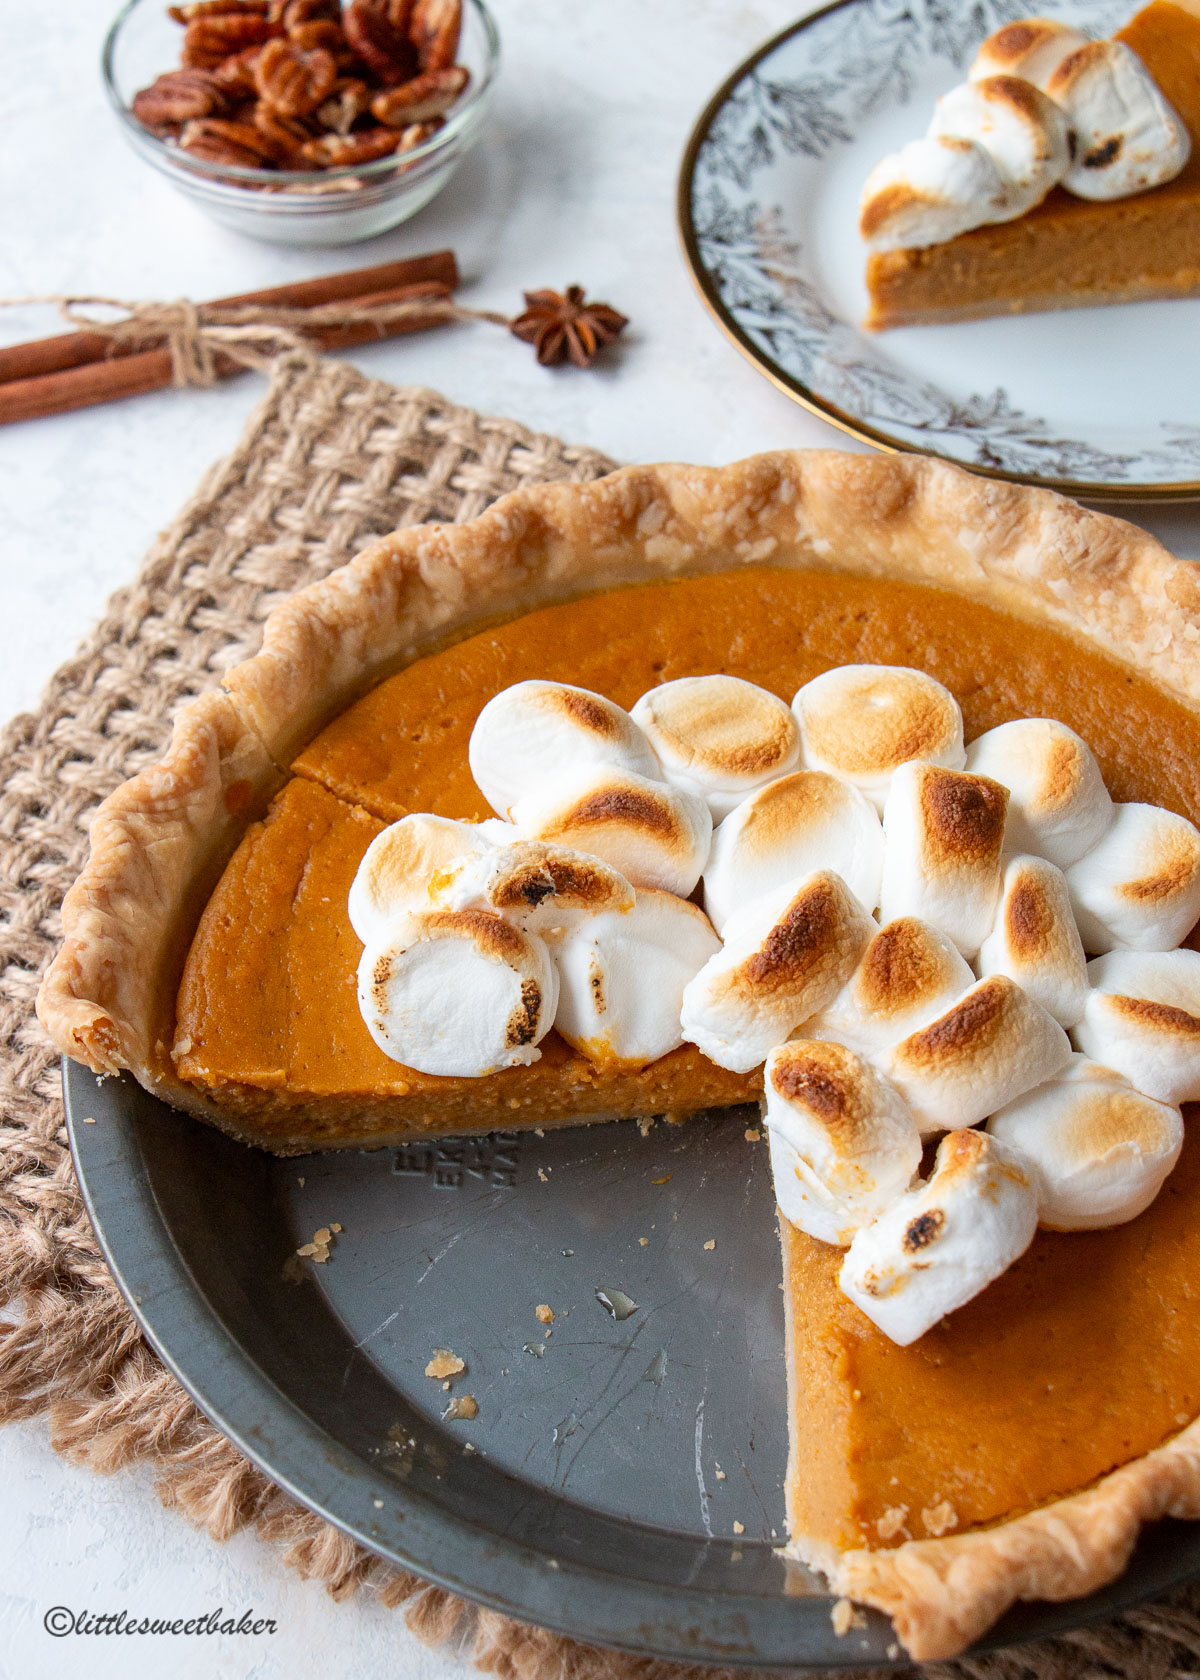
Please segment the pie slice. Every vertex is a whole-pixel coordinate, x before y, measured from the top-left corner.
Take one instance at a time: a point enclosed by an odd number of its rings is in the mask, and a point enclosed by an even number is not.
[[[1179,176],[1161,186],[1123,199],[1090,202],[1056,186],[1042,202],[1015,220],[978,227],[938,244],[870,253],[867,260],[868,328],[940,323],[1061,308],[1187,296],[1200,289],[1200,0],[1153,0],[1115,35],[1136,52],[1191,132],[1192,154]]]
[[[624,1114],[674,1114],[745,1100],[759,1077],[729,1074],[686,1047],[637,1072],[604,1072],[551,1035],[538,1062],[478,1079],[434,1077],[400,1067],[375,1048],[355,1004],[357,945],[345,901],[359,859],[382,826],[413,810],[471,819],[486,814],[467,770],[466,739],[485,700],[525,676],[572,681],[627,705],[658,680],[725,670],[784,696],[830,666],[860,662],[921,667],[960,698],[968,739],[1015,716],[1058,716],[1095,749],[1111,793],[1200,817],[1200,595],[1194,572],[1136,529],[1043,492],[986,481],[929,459],[815,453],[766,455],[726,469],[630,468],[594,485],[521,491],[470,525],[403,530],[272,614],[261,654],[229,673],[224,690],[183,710],[164,762],[117,791],[96,816],[89,864],[63,905],[64,945],[43,984],[38,1014],[60,1048],[99,1072],[132,1071],[148,1090],[244,1139],[280,1152],[389,1143],[421,1133],[553,1125]],[[1044,1233],[1000,1281],[909,1348],[890,1343],[836,1287],[838,1252],[783,1223],[792,1453],[787,1486],[792,1545],[842,1592],[888,1610],[914,1658],[949,1657],[981,1634],[1013,1599],[1080,1595],[1119,1572],[1142,1522],[1158,1515],[1200,1516],[1200,1222],[1193,1218],[1200,1159],[1194,1140],[1155,1203],[1130,1224],[1079,1236]]]

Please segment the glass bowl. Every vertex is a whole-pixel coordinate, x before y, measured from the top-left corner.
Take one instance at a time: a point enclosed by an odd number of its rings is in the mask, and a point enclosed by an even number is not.
[[[102,68],[105,87],[126,138],[137,153],[204,213],[232,230],[274,243],[334,245],[367,239],[413,216],[441,190],[481,133],[499,62],[499,34],[484,0],[464,0],[462,34],[457,60],[471,72],[467,89],[435,135],[401,156],[310,173],[229,166],[198,158],[153,135],[134,118],[130,107],[134,93],[179,64],[183,29],[167,16],[165,0],[127,0],[110,28],[103,47]]]

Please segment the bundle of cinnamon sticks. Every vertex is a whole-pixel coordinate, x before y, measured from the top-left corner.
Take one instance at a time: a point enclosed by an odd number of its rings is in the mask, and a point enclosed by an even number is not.
[[[176,373],[172,353],[166,343],[140,349],[115,342],[103,332],[74,331],[0,350],[0,424],[52,415],[172,385]],[[412,306],[398,318],[317,326],[309,337],[320,350],[343,349],[372,339],[423,330],[446,322],[445,301],[452,297],[459,280],[454,252],[446,251],[217,300],[220,307],[253,306],[291,310],[343,304],[359,309],[395,305]],[[219,375],[241,371],[242,362],[218,353],[214,364]],[[428,312],[417,307],[424,301],[430,304]]]

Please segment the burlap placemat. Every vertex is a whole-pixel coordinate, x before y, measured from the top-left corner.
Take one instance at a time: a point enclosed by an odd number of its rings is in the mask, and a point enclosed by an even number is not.
[[[57,1057],[32,1016],[36,987],[58,939],[58,904],[83,861],[89,812],[119,783],[159,754],[179,703],[216,683],[220,670],[256,649],[263,619],[277,599],[347,561],[371,540],[405,523],[469,520],[511,488],[547,480],[590,481],[614,463],[508,421],[484,418],[423,389],[398,390],[339,364],[292,357],[282,362],[232,457],[214,469],[175,523],[159,538],[133,584],[115,596],[95,633],[51,682],[38,713],[18,717],[0,737],[0,1367],[0,1421],[45,1417],[53,1446],[76,1462],[107,1472],[140,1459],[154,1465],[160,1497],[221,1540],[250,1525],[305,1577],[321,1579],[336,1598],[373,1590],[428,1642],[452,1641],[484,1671],[512,1680],[735,1680],[732,1673],[619,1656],[478,1610],[384,1563],[276,1489],[220,1435],[157,1360],[103,1265],[75,1182],[64,1130]],[[962,1680],[1079,1680],[1118,1675],[1134,1680],[1200,1677],[1200,1589],[1133,1611],[1098,1629],[924,1672]]]

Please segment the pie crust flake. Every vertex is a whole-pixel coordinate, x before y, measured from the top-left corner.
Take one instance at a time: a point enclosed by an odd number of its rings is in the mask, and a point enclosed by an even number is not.
[[[394,1140],[413,1126],[411,1093],[359,1090],[292,1097],[288,1067],[266,1067],[236,1095],[201,1080],[175,1004],[189,951],[222,881],[255,859],[240,843],[287,821],[306,839],[353,828],[362,849],[404,802],[377,777],[350,789],[341,720],[399,673],[491,626],[604,591],[703,577],[734,599],[739,576],[768,601],[774,577],[811,576],[814,592],[841,590],[841,635],[853,634],[853,593],[912,586],[940,591],[949,611],[998,612],[1027,627],[1030,644],[1052,633],[1060,658],[1078,652],[1080,705],[1128,706],[1128,775],[1134,779],[1155,724],[1200,742],[1200,585],[1193,570],[1140,530],[1042,491],[982,480],[950,465],[921,458],[803,452],[762,455],[726,468],[630,467],[594,484],[519,491],[467,526],[404,529],[275,610],[259,654],[227,674],[222,691],[184,707],[162,762],[117,790],[93,819],[91,858],[63,905],[64,943],[39,993],[38,1015],[59,1048],[101,1074],[130,1070],[150,1092],[245,1139],[286,1151]],[[866,1512],[862,1525],[833,1471],[817,1495],[803,1490],[801,1397],[831,1445],[852,1400],[829,1315],[824,1336],[800,1332],[805,1312],[819,1311],[823,1245],[784,1227],[793,1415],[789,1508],[795,1550],[828,1573],[835,1590],[889,1612],[914,1659],[953,1656],[1018,1598],[1068,1598],[1091,1590],[1121,1570],[1142,1522],[1161,1515],[1200,1517],[1200,1431],[1194,1402],[1127,1462],[1111,1457],[1032,1509],[957,1510],[947,1489],[933,1486],[924,1515]],[[681,1053],[637,1074],[623,1095],[598,1076],[580,1118],[614,1112],[656,1112],[745,1099],[745,1081],[712,1098],[703,1057]],[[1139,795],[1200,812],[1200,770],[1189,752],[1164,754]],[[489,1079],[469,1081],[478,1130],[511,1123],[511,1110],[488,1106]],[[554,1084],[532,1087],[522,1123],[561,1119]],[[751,667],[755,637],[786,634],[786,618],[757,622],[749,615],[741,631]],[[1089,661],[1107,658],[1114,674],[1097,698],[1088,688]],[[255,900],[267,925],[282,913],[266,885]],[[979,670],[976,702],[986,713],[989,672]],[[352,875],[354,846],[330,851]],[[810,1520],[822,1496],[836,1509],[827,1520]],[[365,1130],[353,1130],[353,1110],[367,1110]],[[948,1460],[962,1443],[947,1430]]]

